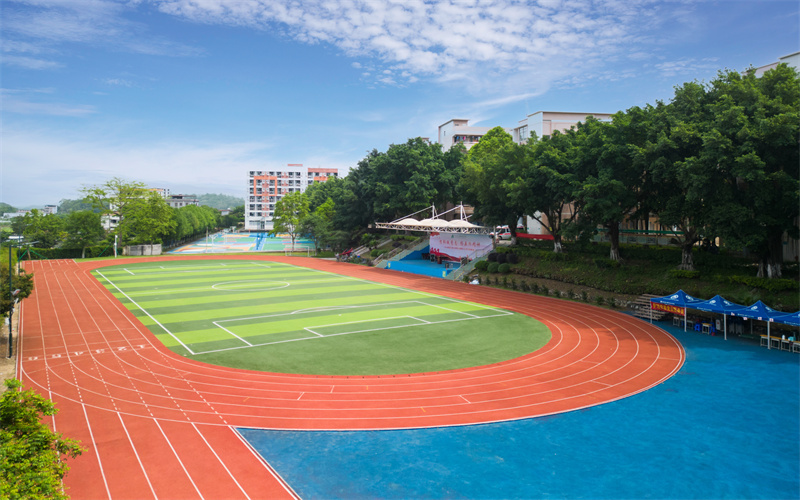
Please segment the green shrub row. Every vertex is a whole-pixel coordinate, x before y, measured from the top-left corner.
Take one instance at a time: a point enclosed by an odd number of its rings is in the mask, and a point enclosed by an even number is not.
[[[728,279],[731,283],[743,284],[751,287],[763,289],[772,292],[788,291],[798,287],[797,281],[789,279],[764,278],[744,276],[729,276]]]

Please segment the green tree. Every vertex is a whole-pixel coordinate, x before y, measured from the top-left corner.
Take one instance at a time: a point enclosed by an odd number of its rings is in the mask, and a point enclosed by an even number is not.
[[[141,207],[143,201],[149,193],[142,182],[133,182],[118,178],[114,178],[99,186],[84,187],[82,191],[85,196],[85,200],[92,204],[93,208],[100,211],[103,215],[108,216],[115,214],[119,215],[119,225],[111,232],[119,237],[120,243],[124,245],[130,243],[136,237],[132,230],[135,219],[134,215]]]
[[[12,262],[8,263],[7,247],[0,248],[3,255],[3,261],[0,265],[0,315],[6,317],[11,310],[15,300],[22,300],[28,297],[32,292],[34,287],[32,274],[26,274],[23,269],[19,274],[13,270],[16,260],[16,254],[12,254]],[[9,290],[9,265],[12,269],[11,276],[11,290]],[[20,290],[12,299],[12,291]]]
[[[276,204],[273,217],[274,227],[271,234],[288,233],[292,241],[292,249],[294,249],[296,239],[301,230],[301,222],[309,215],[308,204],[308,200],[304,193],[297,191],[288,194],[280,199]]]
[[[53,214],[43,215],[38,209],[33,209],[23,217],[24,223],[24,229],[22,233],[25,237],[27,241],[37,241],[36,245],[40,248],[53,248],[62,240],[64,227],[63,219]]]
[[[0,445],[2,449],[0,456],[0,497],[11,499],[65,499],[69,498],[62,488],[62,481],[69,469],[66,461],[67,457],[75,458],[84,451],[77,441],[65,438],[59,433],[54,432],[40,420],[43,416],[53,416],[57,411],[54,404],[31,390],[20,391],[22,384],[18,380],[11,379],[4,381],[7,389],[0,399]]]
[[[620,225],[627,218],[637,218],[637,210],[641,205],[645,170],[643,149],[646,144],[649,108],[634,108],[615,114],[610,123],[601,122],[589,116],[585,123],[579,125],[575,135],[577,140],[576,167],[577,180],[580,184],[576,196],[582,207],[582,216],[579,221],[583,230],[590,230],[599,225],[607,230],[610,241],[610,260],[620,261]]]
[[[715,231],[730,245],[744,247],[758,257],[758,277],[782,277],[783,236],[798,238],[797,220],[800,215],[800,149],[797,144],[800,133],[800,79],[796,70],[781,64],[757,78],[752,70],[743,74],[731,71],[722,72],[709,85],[708,123],[703,132],[703,146],[696,160],[706,167],[723,173],[724,177],[715,187],[719,193],[710,222]]]
[[[577,157],[576,144],[578,142],[576,130],[570,130],[563,134],[557,131],[541,140],[532,139],[522,146],[524,157],[518,164],[522,166],[515,171],[510,186],[511,197],[517,205],[523,208],[524,212],[540,222],[554,238],[554,252],[559,253],[563,251],[562,237],[579,218],[582,206],[582,202],[578,196],[582,180],[576,174],[575,162]]]
[[[524,156],[523,150],[502,127],[495,127],[487,132],[478,143],[469,150],[464,161],[464,170],[459,187],[459,191],[466,202],[474,206],[474,216],[490,225],[508,225],[512,233],[512,244],[515,243],[517,221],[524,213],[524,206],[511,196],[511,186],[510,181],[522,166],[521,162]]]
[[[2,202],[0,202],[0,214],[7,213],[11,213],[16,212],[16,208],[6,203]]]
[[[125,218],[126,233],[134,244],[149,244],[160,243],[162,237],[170,233],[175,224],[172,215],[172,209],[158,193],[152,192],[128,203],[125,212]]]
[[[63,244],[64,248],[82,248],[82,253],[81,258],[85,258],[85,249],[101,241],[105,236],[105,231],[102,226],[100,214],[90,211],[75,211],[68,214],[65,220],[64,227],[66,234]]]

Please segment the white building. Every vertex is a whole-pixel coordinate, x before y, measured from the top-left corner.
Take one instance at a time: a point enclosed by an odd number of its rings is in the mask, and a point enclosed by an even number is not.
[[[290,164],[280,169],[265,171],[250,171],[248,179],[248,190],[245,199],[245,230],[268,231],[273,229],[273,216],[276,203],[284,196],[293,192],[304,192],[307,187],[317,182],[325,182],[329,177],[339,177],[338,168],[305,167],[301,164]]]
[[[467,150],[479,142],[482,137],[493,127],[479,127],[469,126],[469,120],[465,119],[452,119],[438,127],[438,137],[437,142],[442,145],[443,150],[448,150],[454,145],[459,143],[464,145]],[[505,130],[510,133],[510,129]]]
[[[179,208],[191,205],[199,206],[199,199],[193,198],[188,195],[181,194],[177,194],[166,198],[166,202],[170,207],[175,208]]]
[[[779,58],[779,60],[770,64],[755,68],[755,75],[758,77],[762,76],[765,72],[770,70],[776,68],[778,64],[785,63],[794,68],[800,70],[800,52],[796,52]]]
[[[598,120],[603,121],[610,121],[612,115],[607,113],[563,112],[537,111],[519,122],[512,132],[512,136],[514,141],[520,144],[526,142],[534,131],[539,139],[545,136],[550,136],[555,131],[564,132],[574,127],[580,122],[585,122],[588,116],[592,116]]]

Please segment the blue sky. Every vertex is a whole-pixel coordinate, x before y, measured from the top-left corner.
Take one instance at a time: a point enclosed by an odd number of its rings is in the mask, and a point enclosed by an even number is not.
[[[416,136],[436,138],[437,126],[453,118],[469,118],[472,125],[511,127],[534,111],[612,112],[671,98],[674,86],[690,80],[711,80],[719,69],[766,65],[800,49],[798,1],[688,1],[610,0],[606,1],[410,0],[399,2],[368,0],[2,0],[2,146],[0,170],[0,201],[19,206],[54,204],[64,198],[79,199],[81,186],[98,185],[115,176],[182,193],[222,193],[244,196],[247,172],[295,163],[349,170],[372,149],[382,150]]]

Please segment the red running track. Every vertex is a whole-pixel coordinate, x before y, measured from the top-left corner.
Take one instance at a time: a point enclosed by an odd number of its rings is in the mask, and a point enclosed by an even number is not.
[[[305,430],[348,430],[412,428],[474,424],[542,416],[610,402],[649,389],[677,373],[685,358],[679,342],[661,329],[633,317],[584,304],[396,272],[314,259],[225,255],[157,257],[152,260],[230,259],[279,261],[507,309],[529,315],[550,327],[552,340],[542,348],[523,357],[490,365],[451,371],[397,376],[312,376],[256,372],[213,366],[189,360],[168,350],[89,273],[94,268],[142,261],[138,259],[119,259],[99,262],[41,261],[26,263],[26,269],[35,273],[35,292],[23,303],[19,378],[56,402],[60,411],[51,423],[57,431],[80,440],[89,449],[73,463],[65,484],[75,499],[114,498],[294,498],[296,493],[236,434],[234,427]]]

